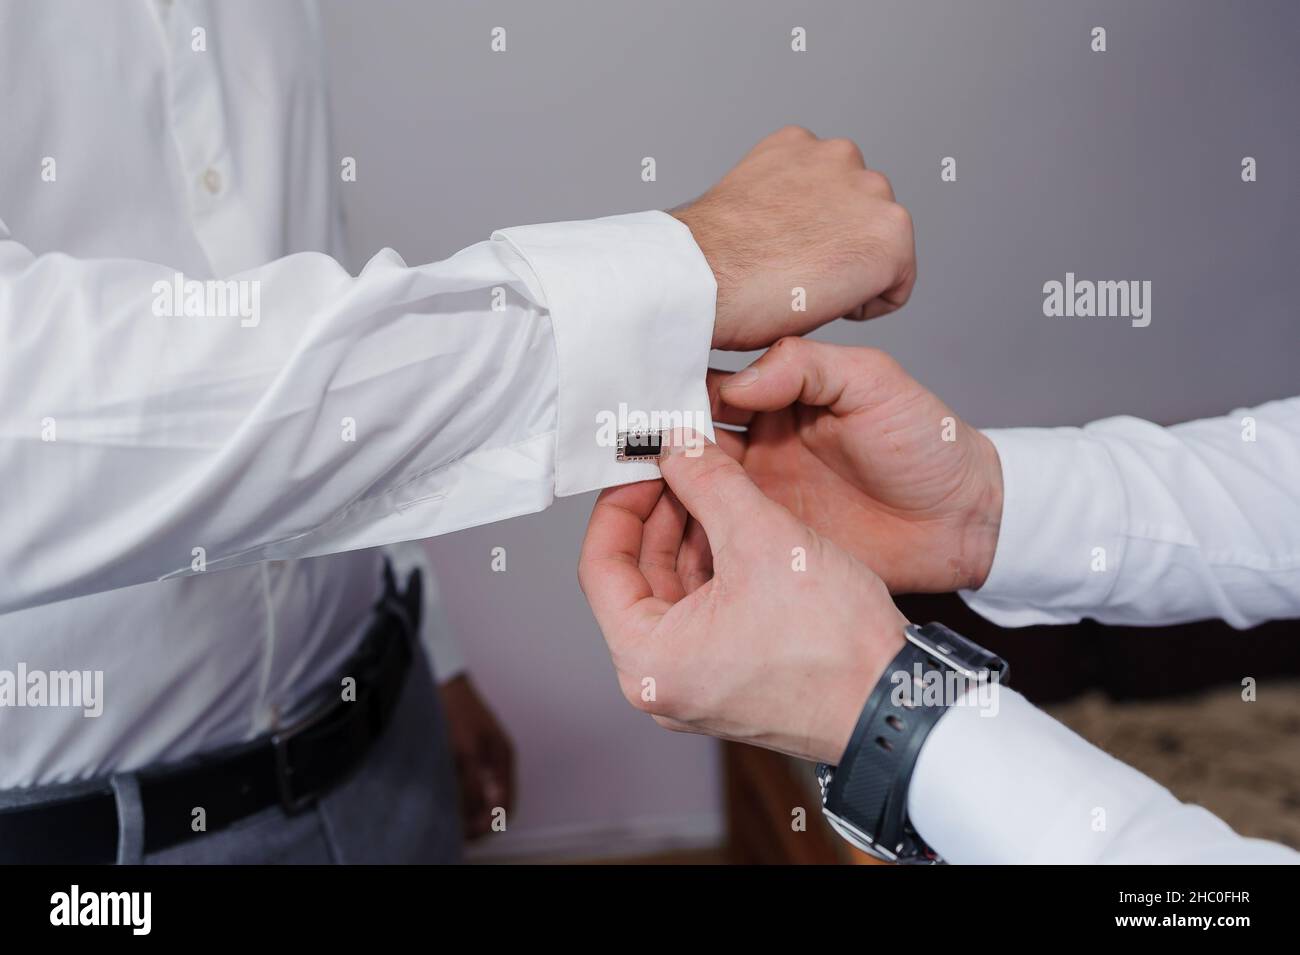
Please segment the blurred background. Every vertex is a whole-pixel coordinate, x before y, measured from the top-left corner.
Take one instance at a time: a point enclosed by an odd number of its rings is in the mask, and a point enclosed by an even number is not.
[[[680,0],[542,0],[354,3],[324,0],[338,154],[356,157],[358,180],[343,187],[355,268],[386,245],[412,263],[440,259],[502,227],[675,206],[703,192],[761,137],[789,122],[858,141],[870,165],[885,172],[915,219],[920,280],[904,311],[864,325],[837,323],[818,337],[885,348],[977,427],[1072,424],[1123,413],[1170,424],[1294,394],[1300,387],[1295,285],[1300,214],[1299,7],[1293,2],[1072,2]],[[820,827],[807,769],[779,757],[665,732],[622,702],[598,631],[575,583],[576,554],[594,496],[561,499],[545,513],[430,541],[449,616],[478,683],[517,740],[522,798],[506,829],[475,846],[471,859],[498,860],[853,861]],[[1300,845],[1300,641],[1291,622],[1240,633],[1213,622],[1163,630],[1083,626],[998,633],[949,596],[906,602],[912,619],[941,619],[1011,658],[1014,685],[1101,745],[1226,818],[1239,831]],[[1044,318],[1042,285],[1070,271],[1082,278],[1151,280],[1152,324],[1139,330],[1120,320]],[[808,808],[809,832],[791,830],[792,808]],[[1242,679],[1257,680],[1257,703],[1241,705]],[[1242,158],[1257,159],[1258,182],[1242,182]],[[507,572],[491,572],[492,548],[506,548]],[[641,181],[642,158],[656,159],[657,181]],[[956,159],[956,182],[940,181],[943,158]],[[506,51],[491,52],[492,28],[505,28]],[[1106,29],[1106,52],[1092,52],[1093,27]],[[791,50],[794,28],[806,30],[806,52]],[[721,355],[718,367],[739,368],[746,356]]]

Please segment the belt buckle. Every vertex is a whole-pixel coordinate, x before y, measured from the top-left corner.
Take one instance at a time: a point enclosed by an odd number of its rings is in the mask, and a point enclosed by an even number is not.
[[[292,780],[293,770],[289,757],[290,746],[295,739],[327,718],[328,710],[307,718],[283,731],[271,734],[270,741],[274,755],[276,782],[282,808],[290,815],[296,815],[316,802],[318,794],[314,792],[299,796],[294,793]]]

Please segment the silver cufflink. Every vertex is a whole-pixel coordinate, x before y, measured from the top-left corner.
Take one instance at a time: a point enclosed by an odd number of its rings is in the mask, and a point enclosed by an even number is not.
[[[629,431],[619,432],[616,459],[620,462],[651,461],[657,460],[666,444],[665,436],[661,431]]]

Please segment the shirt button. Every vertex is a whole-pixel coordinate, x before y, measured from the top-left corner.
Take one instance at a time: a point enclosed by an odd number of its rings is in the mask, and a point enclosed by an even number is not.
[[[202,182],[204,188],[210,193],[215,195],[222,189],[222,179],[220,174],[216,169],[210,168],[203,173]]]

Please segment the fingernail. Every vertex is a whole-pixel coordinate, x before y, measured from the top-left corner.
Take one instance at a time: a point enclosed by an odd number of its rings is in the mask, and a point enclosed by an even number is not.
[[[750,367],[739,372],[724,381],[722,387],[744,387],[750,385],[759,379],[760,373],[756,368]]]

